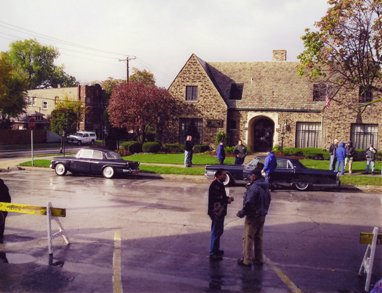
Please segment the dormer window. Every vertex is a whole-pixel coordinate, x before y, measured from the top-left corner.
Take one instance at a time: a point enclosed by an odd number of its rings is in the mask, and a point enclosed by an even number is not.
[[[373,99],[373,95],[372,88],[369,84],[369,86],[359,86],[359,102],[371,102]]]
[[[196,101],[198,97],[198,87],[196,86],[186,86],[186,98],[185,96],[186,101]]]
[[[233,83],[231,84],[230,95],[230,99],[233,100],[241,100],[242,98],[244,84],[242,83]]]
[[[326,96],[329,95],[329,90],[330,90],[329,86],[325,83],[316,83],[314,84],[313,85],[313,101],[324,101],[326,100]]]

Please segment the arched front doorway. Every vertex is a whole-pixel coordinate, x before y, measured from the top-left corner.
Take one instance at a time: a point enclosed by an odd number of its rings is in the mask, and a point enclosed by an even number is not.
[[[273,121],[266,117],[262,116],[254,119],[253,123],[251,128],[253,137],[252,143],[252,147],[253,151],[258,152],[265,152],[269,151],[273,148],[274,126],[275,126]]]

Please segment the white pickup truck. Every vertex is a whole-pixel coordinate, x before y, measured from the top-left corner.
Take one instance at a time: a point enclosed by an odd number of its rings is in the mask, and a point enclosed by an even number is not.
[[[79,131],[74,134],[67,137],[67,142],[70,143],[81,145],[84,144],[94,144],[96,140],[96,133],[91,131]]]

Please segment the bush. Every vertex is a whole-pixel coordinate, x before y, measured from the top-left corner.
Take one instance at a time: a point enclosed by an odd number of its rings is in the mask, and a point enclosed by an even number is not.
[[[225,153],[228,154],[233,154],[234,152],[235,146],[227,146],[223,149],[225,149]]]
[[[198,144],[200,145],[195,145],[194,148],[194,152],[197,153],[201,153],[205,152],[210,151],[210,149],[209,145]]]
[[[226,134],[224,132],[220,132],[220,131],[216,133],[215,142],[215,146],[218,146],[221,140],[222,142],[223,140],[224,145],[226,145]]]
[[[182,153],[184,150],[184,146],[181,144],[165,144],[162,149],[163,152],[170,153]]]
[[[317,148],[284,148],[282,152],[286,156],[302,156],[307,159],[324,160],[328,160],[330,156],[328,151],[326,150],[321,149]]]
[[[142,146],[142,148],[143,152],[148,153],[158,153],[161,149],[161,144],[157,142],[145,142]]]
[[[139,153],[142,152],[142,145],[136,141],[125,141],[120,144],[120,148],[129,154]]]

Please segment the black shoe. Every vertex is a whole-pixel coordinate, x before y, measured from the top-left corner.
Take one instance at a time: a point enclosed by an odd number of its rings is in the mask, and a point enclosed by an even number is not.
[[[250,268],[251,266],[251,264],[245,264],[243,259],[238,259],[237,264],[244,267]]]
[[[224,250],[218,250],[217,255],[219,256],[223,256],[224,254]]]
[[[213,254],[215,255],[210,255],[209,259],[211,260],[209,261],[220,261],[224,258],[220,255],[217,255]]]
[[[253,264],[258,266],[262,266],[264,263],[263,261],[255,260],[253,260]]]

